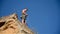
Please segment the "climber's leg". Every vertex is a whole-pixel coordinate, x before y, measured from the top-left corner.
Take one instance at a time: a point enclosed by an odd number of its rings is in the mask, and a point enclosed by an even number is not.
[[[24,19],[22,19],[22,23],[24,23]]]
[[[26,20],[22,19],[22,23],[25,23],[25,21]]]

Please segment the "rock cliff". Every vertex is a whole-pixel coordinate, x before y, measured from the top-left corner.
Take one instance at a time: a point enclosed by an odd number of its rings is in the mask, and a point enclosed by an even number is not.
[[[34,33],[31,29],[30,30],[26,24],[22,23],[18,20],[18,18],[17,14],[14,13],[14,14],[8,16],[4,16],[0,18],[0,34],[34,34]]]

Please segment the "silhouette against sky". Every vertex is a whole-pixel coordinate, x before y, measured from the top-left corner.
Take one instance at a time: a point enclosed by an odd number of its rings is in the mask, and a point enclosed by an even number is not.
[[[26,21],[29,27],[33,30],[37,32],[39,33],[37,34],[60,34],[60,0],[0,0],[0,17],[10,15],[10,14],[17,13],[18,15],[19,20],[22,20],[20,18],[22,10],[25,8],[28,8],[28,13],[27,11],[28,16]]]

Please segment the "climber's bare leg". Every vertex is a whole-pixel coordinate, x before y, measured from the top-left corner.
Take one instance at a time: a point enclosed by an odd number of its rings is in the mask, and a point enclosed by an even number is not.
[[[24,23],[24,19],[22,19],[22,23]]]
[[[26,24],[26,20],[22,19],[22,23],[25,24]]]
[[[22,23],[25,23],[25,21],[26,20],[22,19]]]
[[[26,21],[24,20],[25,25],[26,23]]]

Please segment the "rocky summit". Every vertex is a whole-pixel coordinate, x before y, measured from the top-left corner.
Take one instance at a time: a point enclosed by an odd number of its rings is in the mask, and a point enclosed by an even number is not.
[[[0,34],[34,34],[34,32],[30,29],[29,29],[27,25],[23,23],[20,23],[22,22],[18,20],[18,18],[17,14],[13,13],[15,14],[12,14],[8,16],[4,16],[0,18]]]

